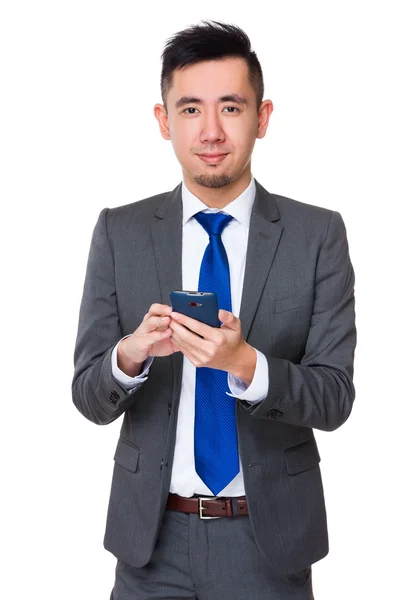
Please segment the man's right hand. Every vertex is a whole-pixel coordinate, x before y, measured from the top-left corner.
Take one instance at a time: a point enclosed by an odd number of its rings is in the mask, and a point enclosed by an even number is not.
[[[159,304],[153,304],[137,329],[131,335],[120,342],[117,352],[117,360],[118,366],[123,372],[132,377],[137,376],[141,371],[142,363],[150,356],[168,356],[179,350],[177,346],[171,339],[172,331],[169,326],[171,321],[170,316],[172,309],[170,306]]]

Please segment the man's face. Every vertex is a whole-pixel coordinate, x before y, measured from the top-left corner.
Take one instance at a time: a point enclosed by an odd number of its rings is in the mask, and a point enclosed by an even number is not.
[[[249,82],[247,64],[242,58],[233,58],[200,62],[175,71],[173,78],[173,84],[167,95],[167,114],[161,105],[157,105],[154,109],[163,137],[172,141],[174,151],[182,167],[186,185],[192,181],[206,187],[221,187],[249,175],[251,171],[250,163],[252,151],[257,137],[263,137],[267,128],[269,114],[273,108],[270,101],[265,101],[259,111],[257,111],[255,91]]]

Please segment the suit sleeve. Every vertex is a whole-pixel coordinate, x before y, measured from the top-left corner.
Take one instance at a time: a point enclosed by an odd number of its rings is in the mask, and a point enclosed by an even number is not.
[[[354,296],[354,273],[350,259],[345,227],[341,215],[337,212],[332,212],[330,217],[327,232],[317,260],[315,280],[315,296],[310,328],[305,348],[305,352],[299,365],[287,360],[267,355],[269,379],[268,396],[260,403],[254,406],[243,405],[256,418],[276,419],[290,424],[309,427],[327,431],[334,430],[343,424],[350,414],[355,396],[353,381],[353,367],[356,338]]]
[[[115,284],[113,256],[107,233],[107,214],[109,209],[105,208],[101,212],[93,231],[79,315],[78,329],[74,354],[74,374],[72,382],[72,398],[77,409],[88,419],[97,424],[106,424],[112,422],[128,408],[136,398],[135,393],[131,393],[119,384],[112,374],[111,354],[114,348],[122,337],[118,312]]]

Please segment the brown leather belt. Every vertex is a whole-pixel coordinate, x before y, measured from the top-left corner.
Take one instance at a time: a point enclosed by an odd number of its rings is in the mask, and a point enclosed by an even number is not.
[[[248,507],[245,495],[236,498],[224,497],[196,497],[188,498],[169,493],[166,509],[187,513],[199,514],[200,519],[210,519],[222,517],[232,517],[240,515],[248,515]],[[236,503],[236,510],[234,515],[233,499]]]

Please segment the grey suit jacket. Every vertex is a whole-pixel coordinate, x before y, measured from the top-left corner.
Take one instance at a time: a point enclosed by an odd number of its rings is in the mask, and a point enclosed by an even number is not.
[[[354,304],[354,278],[343,221],[339,213],[269,193],[256,180],[256,195],[251,219],[240,317],[246,341],[267,356],[269,375],[268,396],[256,406],[236,400],[238,439],[251,526],[258,546],[265,559],[280,573],[295,573],[325,556],[328,551],[326,516],[318,452],[312,428],[331,431],[343,424],[350,414],[355,394],[352,379],[356,338]],[[182,354],[154,359],[147,382],[132,394],[117,384],[111,373],[111,352],[121,337],[135,330],[153,302],[169,303],[169,291],[182,288],[182,204],[180,183],[173,191],[123,206],[102,210],[93,232],[79,317],[79,324],[74,356],[75,369],[72,385],[73,403],[86,418],[98,424],[107,424],[124,414],[117,446],[104,544],[114,555],[137,568],[150,561],[163,515],[170,484],[182,370]]]

